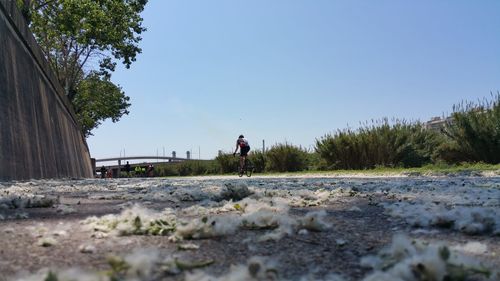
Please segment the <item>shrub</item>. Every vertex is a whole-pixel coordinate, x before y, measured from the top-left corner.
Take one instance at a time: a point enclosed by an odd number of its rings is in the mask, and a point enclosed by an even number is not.
[[[156,176],[164,177],[171,176],[179,176],[179,173],[176,166],[176,163],[171,163],[169,164],[160,164],[155,167],[154,174]]]
[[[219,168],[219,172],[224,174],[225,173],[233,173],[236,171],[239,164],[239,158],[235,157],[231,154],[220,154],[214,159],[217,163]]]
[[[481,161],[492,164],[500,163],[500,94],[492,97],[492,101],[484,100],[477,103],[470,102],[458,104],[453,107],[452,121],[445,126],[442,131],[448,138],[451,143],[441,147],[439,151],[439,157],[444,160],[449,162],[462,161],[476,162]]]
[[[261,150],[257,150],[255,151],[251,151],[249,154],[249,158],[252,162],[254,166],[254,172],[256,172],[260,173],[265,171],[266,159],[265,155]]]
[[[218,174],[219,170],[218,164],[213,160],[189,160],[191,161],[177,162],[178,163],[161,164],[155,167],[155,176],[193,176],[197,175]]]
[[[317,170],[323,171],[328,169],[328,165],[324,159],[322,158],[321,158],[320,154],[316,152],[311,152],[313,153],[308,153],[307,156],[308,170],[319,171]]]
[[[394,124],[390,124],[387,118],[367,124],[355,131],[350,129],[340,130],[332,135],[327,135],[316,141],[316,151],[322,159],[326,162],[326,166],[331,169],[359,169],[374,168],[378,166],[390,166],[417,167],[431,162],[433,153],[435,149],[442,141],[438,133],[430,130],[425,130],[422,124],[418,122],[414,123],[410,123],[405,121],[395,120]]]
[[[290,144],[287,143],[283,144],[277,144],[270,148],[266,153],[266,170],[270,171],[281,172],[289,172],[305,170],[307,167],[307,151],[300,147],[294,146]]]

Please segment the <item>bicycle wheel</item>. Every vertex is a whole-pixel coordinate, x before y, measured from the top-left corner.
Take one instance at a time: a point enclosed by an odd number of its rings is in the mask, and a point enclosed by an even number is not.
[[[253,166],[252,162],[250,160],[246,159],[245,164],[244,170],[247,177],[251,177],[252,174],[254,169]]]
[[[242,168],[244,169],[240,169],[240,167],[239,162],[236,168],[237,173],[239,177],[242,177],[245,172],[245,167]]]

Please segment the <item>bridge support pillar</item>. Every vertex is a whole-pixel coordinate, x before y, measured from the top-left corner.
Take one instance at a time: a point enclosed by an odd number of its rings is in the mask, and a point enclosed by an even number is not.
[[[94,177],[97,175],[96,170],[96,160],[95,158],[91,158],[91,162],[93,174],[93,178]]]

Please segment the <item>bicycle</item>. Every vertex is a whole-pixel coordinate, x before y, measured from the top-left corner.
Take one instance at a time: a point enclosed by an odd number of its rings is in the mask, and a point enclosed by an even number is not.
[[[252,173],[253,173],[254,169],[253,163],[246,156],[242,169],[240,170],[239,162],[238,161],[237,169],[239,177],[241,177],[244,175],[248,176],[246,177],[251,177]]]

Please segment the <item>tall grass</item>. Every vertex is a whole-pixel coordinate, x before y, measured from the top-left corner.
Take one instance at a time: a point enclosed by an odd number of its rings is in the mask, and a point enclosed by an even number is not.
[[[292,144],[285,143],[283,144],[277,144],[273,146],[267,151],[265,155],[266,159],[266,171],[283,172],[288,172],[301,171],[307,169],[308,165],[308,152],[303,148],[292,145]]]
[[[463,102],[453,107],[452,122],[445,126],[442,131],[447,137],[447,143],[443,145],[439,148],[439,157],[444,160],[452,163],[460,161],[473,162],[477,162],[481,161],[486,163],[495,164],[500,163],[500,94],[492,95],[492,100],[484,100],[477,103],[469,102]]]
[[[154,172],[154,176],[166,177],[169,176],[192,176],[203,175],[218,174],[220,170],[217,162],[213,160],[191,160],[189,161],[180,162],[176,163],[160,164],[156,166]]]
[[[218,165],[219,171],[219,173],[225,174],[230,173],[235,173],[236,170],[237,172],[237,168],[239,165],[239,158],[234,156],[231,154],[219,154],[215,159]]]
[[[266,154],[261,151],[263,150],[254,150],[256,151],[252,151],[249,155],[249,158],[252,162],[254,167],[254,171],[258,173],[265,172],[266,170],[266,164],[267,160],[265,155]]]
[[[496,94],[491,101],[485,100],[479,103],[463,102],[453,107],[452,121],[439,131],[429,130],[420,122],[408,122],[404,120],[390,120],[386,118],[364,123],[357,130],[349,129],[339,130],[334,133],[326,135],[316,140],[315,151],[311,153],[304,149],[288,143],[280,143],[273,146],[267,151],[252,150],[248,156],[254,165],[255,172],[291,172],[307,170],[316,170],[339,169],[347,170],[358,169],[369,169],[381,167],[399,167],[404,168],[441,165],[456,164],[466,162],[482,162],[492,164],[500,164],[500,94]],[[239,158],[229,154],[221,154],[211,161],[189,161],[160,166],[155,168],[155,176],[179,176],[236,173],[239,162]]]
[[[311,163],[311,157],[307,151],[301,148],[287,143],[282,144],[276,144],[264,153],[262,150],[251,150],[247,157],[253,162],[254,172],[258,173],[267,172],[289,172],[300,171],[308,169]],[[239,157],[235,157],[231,154],[221,154],[216,157],[220,173],[234,173],[238,170],[239,164]]]
[[[404,167],[417,167],[431,162],[433,153],[436,146],[440,144],[441,139],[438,133],[429,130],[425,130],[424,126],[419,122],[411,123],[406,121],[394,120],[392,124],[386,119],[374,121],[370,124],[367,123],[357,130],[345,129],[347,130],[340,130],[333,134],[330,134],[316,140],[316,152],[323,158],[330,169],[361,169],[374,168],[378,166],[393,167],[399,166]]]

